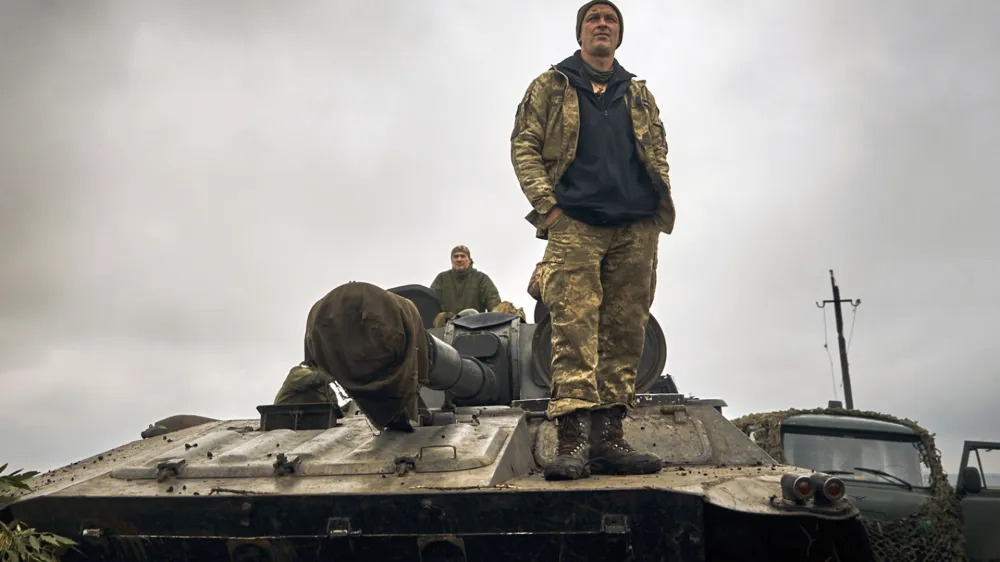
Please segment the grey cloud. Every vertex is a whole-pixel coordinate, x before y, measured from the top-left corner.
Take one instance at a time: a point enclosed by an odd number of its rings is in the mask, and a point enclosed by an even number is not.
[[[456,243],[471,245],[477,264],[494,278],[503,296],[530,310],[526,279],[544,247],[523,218],[528,209],[510,168],[508,140],[515,106],[531,78],[572,52],[576,1],[546,4],[460,5],[329,3],[87,4],[6,3],[0,10],[0,130],[0,385],[0,424],[22,430],[18,439],[0,437],[1,462],[42,470],[136,437],[145,424],[174,413],[253,418],[256,404],[269,402],[289,366],[300,359],[305,313],[315,300],[344,280],[360,279],[386,286],[432,281]],[[938,435],[954,466],[960,439],[1000,420],[983,398],[997,392],[989,319],[995,315],[991,165],[997,142],[997,78],[988,56],[998,45],[988,25],[1000,8],[986,1],[953,7],[927,2],[736,5],[721,2],[635,3],[623,6],[628,29],[620,56],[624,66],[647,80],[663,109],[679,213],[676,234],[661,239],[659,292],[653,307],[670,343],[668,368],[685,392],[727,399],[730,413],[823,405],[833,393],[817,300],[830,298],[827,269],[835,268],[845,297],[862,298],[850,354],[856,403],[917,419]]]

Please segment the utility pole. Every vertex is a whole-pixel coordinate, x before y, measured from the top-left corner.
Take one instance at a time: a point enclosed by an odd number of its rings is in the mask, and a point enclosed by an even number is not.
[[[846,346],[843,330],[843,319],[841,305],[842,302],[847,302],[856,307],[861,303],[860,299],[852,302],[851,299],[841,299],[840,295],[840,291],[835,279],[833,270],[831,268],[830,275],[833,296],[833,300],[825,300],[820,303],[816,303],[817,307],[824,308],[827,303],[833,303],[835,310],[835,316],[844,391],[846,408],[853,409],[853,399],[850,378]]]

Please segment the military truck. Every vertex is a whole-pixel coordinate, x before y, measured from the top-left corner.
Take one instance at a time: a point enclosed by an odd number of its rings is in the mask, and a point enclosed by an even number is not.
[[[838,477],[776,462],[722,415],[725,401],[682,396],[664,369],[667,348],[655,318],[650,318],[637,384],[639,405],[624,422],[626,437],[635,447],[660,454],[666,465],[660,473],[636,476],[598,476],[572,481],[546,481],[539,470],[554,455],[556,428],[546,417],[551,357],[549,318],[526,324],[519,315],[495,312],[460,315],[441,328],[430,328],[441,307],[436,294],[424,286],[408,285],[390,290],[415,302],[430,336],[428,385],[422,392],[419,426],[411,432],[376,431],[354,404],[259,405],[259,417],[231,421],[179,416],[145,431],[143,438],[35,477],[34,489],[0,511],[2,520],[21,519],[40,529],[78,540],[87,560],[362,560],[366,561],[561,560],[727,560],[868,561],[874,558],[856,507],[845,498],[852,489]]]
[[[732,421],[776,460],[838,476],[850,485],[849,499],[859,508],[878,560],[1000,560],[1000,486],[989,487],[985,479],[981,453],[1000,449],[1000,442],[965,441],[955,488],[949,482],[932,435],[913,421],[875,412],[844,409],[839,401],[831,401],[827,408],[760,413],[739,417]]]

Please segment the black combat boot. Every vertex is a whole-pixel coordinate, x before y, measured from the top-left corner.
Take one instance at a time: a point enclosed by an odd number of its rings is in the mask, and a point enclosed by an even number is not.
[[[589,477],[590,473],[588,466],[588,455],[589,449],[588,436],[591,425],[590,410],[578,410],[557,418],[558,432],[557,436],[558,440],[556,457],[545,467],[544,473],[546,480],[571,480]]]
[[[648,474],[659,472],[662,468],[662,459],[652,454],[638,452],[625,440],[622,423],[626,410],[621,406],[616,406],[609,409],[593,410],[592,415],[592,422],[590,434],[591,449],[590,453],[591,469],[594,474],[606,474],[625,475]]]

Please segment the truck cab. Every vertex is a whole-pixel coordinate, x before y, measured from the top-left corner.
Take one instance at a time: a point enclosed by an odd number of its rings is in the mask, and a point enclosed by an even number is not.
[[[931,480],[931,468],[923,461],[919,450],[920,438],[911,428],[885,421],[855,417],[832,415],[803,414],[789,417],[783,421],[781,435],[783,460],[793,465],[819,470],[836,475],[849,484],[849,498],[867,518],[875,520],[888,521],[900,519],[915,513],[930,496]]]
[[[955,488],[961,500],[963,519],[963,527],[966,538],[966,550],[970,561],[1000,561],[1000,479],[1000,442],[965,441]]]
[[[921,436],[910,427],[890,421],[832,414],[800,414],[788,416],[781,423],[781,456],[785,462],[835,475],[848,483],[848,497],[868,520],[886,522],[900,520],[915,514],[932,496],[934,470],[924,461],[920,451]],[[970,561],[1000,560],[1000,455],[1000,442],[965,441],[954,490],[960,500],[966,553]]]

